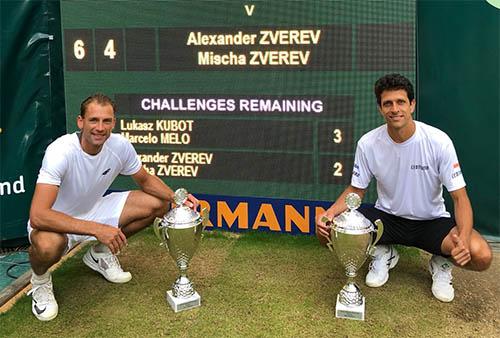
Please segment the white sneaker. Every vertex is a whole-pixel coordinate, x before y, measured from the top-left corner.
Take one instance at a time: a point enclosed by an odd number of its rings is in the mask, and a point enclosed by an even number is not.
[[[373,258],[369,266],[369,271],[366,276],[365,281],[366,285],[370,287],[379,287],[385,284],[389,277],[389,270],[395,267],[399,259],[399,255],[396,249],[391,246],[381,245],[377,245],[373,254]]]
[[[53,319],[57,316],[58,312],[58,305],[55,299],[53,292],[53,287],[51,277],[50,275],[47,283],[41,284],[32,284],[32,289],[26,294],[32,296],[32,311],[36,318],[42,321],[48,321]]]
[[[433,255],[429,262],[429,272],[431,273],[433,281],[431,290],[434,296],[439,300],[443,302],[451,302],[454,298],[454,289],[452,283],[452,274],[451,274],[453,266],[451,262],[447,259],[441,256]]]
[[[125,283],[131,280],[132,276],[130,272],[124,272],[116,256],[111,253],[110,251],[106,252],[100,253],[94,251],[94,246],[92,246],[86,253],[83,257],[83,262],[89,267],[95,271],[100,273],[109,281],[115,283]]]

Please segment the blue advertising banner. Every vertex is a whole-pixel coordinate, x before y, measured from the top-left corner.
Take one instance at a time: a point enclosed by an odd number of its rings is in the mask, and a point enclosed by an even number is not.
[[[316,215],[322,212],[331,205],[331,202],[319,201],[311,201],[288,199],[248,197],[240,196],[236,197],[232,196],[217,195],[197,194],[196,196],[200,201],[201,208],[206,208],[209,212],[209,220],[208,229],[219,229],[237,232],[258,231],[286,233],[290,234],[315,235],[315,221]]]

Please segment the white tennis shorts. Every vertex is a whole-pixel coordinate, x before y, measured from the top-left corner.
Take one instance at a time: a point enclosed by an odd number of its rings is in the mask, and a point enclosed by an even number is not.
[[[89,212],[73,217],[80,219],[101,223],[116,227],[119,227],[119,219],[124,207],[130,191],[123,192],[115,192],[102,197]],[[68,242],[67,252],[69,250],[77,244],[81,242],[97,239],[93,236],[72,234],[67,234]],[[31,234],[32,228],[29,222],[27,226],[28,236],[31,244]]]

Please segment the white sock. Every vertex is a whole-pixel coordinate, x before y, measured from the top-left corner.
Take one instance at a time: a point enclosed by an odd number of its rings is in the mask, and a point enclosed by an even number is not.
[[[109,253],[110,251],[110,249],[105,245],[99,242],[98,244],[94,245],[94,252],[99,253]]]
[[[31,282],[34,286],[35,284],[37,285],[44,284],[50,281],[51,277],[51,273],[47,270],[44,274],[40,275],[38,275],[33,272],[32,273]]]

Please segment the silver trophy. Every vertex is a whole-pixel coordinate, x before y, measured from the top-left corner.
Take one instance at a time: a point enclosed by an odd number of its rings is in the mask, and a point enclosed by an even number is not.
[[[174,200],[176,207],[172,208],[162,219],[156,218],[153,224],[154,232],[171,255],[180,271],[180,275],[175,281],[172,286],[172,290],[167,291],[166,297],[169,304],[175,312],[186,310],[200,306],[201,302],[201,297],[194,289],[192,283],[187,276],[188,265],[200,242],[202,234],[208,220],[208,214],[206,209],[201,210],[201,214],[184,205],[184,203],[187,199],[188,193],[185,189],[181,188],[175,191]]]
[[[376,220],[377,230],[375,230],[374,225],[357,210],[361,203],[361,198],[355,193],[349,193],[346,197],[346,202],[348,209],[330,221],[326,217],[322,220],[331,224],[331,230],[327,245],[330,250],[335,253],[344,269],[348,278],[347,282],[337,296],[336,309],[336,317],[341,318],[365,320],[365,299],[354,280],[359,270],[371,252],[383,233],[383,225],[380,220]],[[373,231],[377,233],[374,241],[372,235]]]

